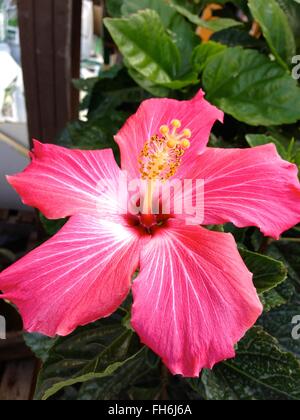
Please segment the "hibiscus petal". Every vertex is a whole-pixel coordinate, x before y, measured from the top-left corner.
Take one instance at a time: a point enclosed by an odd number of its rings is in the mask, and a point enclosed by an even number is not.
[[[100,220],[87,216],[75,215],[71,219],[57,235],[0,274],[0,288],[5,294],[0,296],[11,301],[19,307],[24,323],[24,328],[30,332],[38,332],[49,336],[60,335],[65,336],[72,332],[76,327],[90,323],[102,317],[106,317],[113,313],[124,300],[130,289],[132,276],[137,269],[139,261],[140,235],[130,227],[123,224]]]
[[[300,220],[300,186],[297,175],[298,171],[296,166],[281,159],[274,145],[272,144],[249,149],[207,149],[203,155],[199,156],[186,173],[186,178],[203,179],[205,183],[204,202],[205,219],[203,224],[220,224],[231,222],[238,227],[258,226],[264,234],[278,239],[281,233],[297,224]]]
[[[212,127],[216,120],[223,121],[223,113],[204,99],[204,92],[200,91],[195,98],[189,101],[180,101],[169,99],[152,99],[144,101],[139,108],[136,114],[129,118],[123,127],[116,136],[115,139],[119,146],[121,151],[121,155],[122,169],[127,171],[133,178],[138,178],[140,175],[138,163],[139,157],[145,143],[150,137],[159,133],[159,128],[163,125],[169,125],[173,119],[179,119],[182,123],[182,128],[188,128],[192,131],[191,146],[189,150],[189,155],[197,154],[204,151],[208,142]],[[184,158],[182,165],[186,164]]]
[[[222,360],[235,357],[234,345],[243,337],[245,333],[256,321],[263,309],[252,282],[252,277],[239,254],[232,235],[209,231],[199,226],[182,226],[182,222],[173,220],[165,228],[158,230],[141,255],[141,271],[133,286],[134,299],[132,324],[144,343],[160,356],[173,374],[180,374],[187,377],[197,377],[202,368],[211,368]]]
[[[95,214],[100,199],[110,202],[111,212],[117,207],[116,199],[118,195],[115,189],[121,172],[115,161],[113,154],[111,150],[88,151],[72,150],[53,145],[41,144],[35,140],[33,153],[31,154],[32,162],[22,173],[8,177],[8,181],[16,190],[25,204],[39,209],[48,219],[57,219],[81,213]],[[105,182],[109,188],[105,193],[104,197],[99,186],[100,181]]]

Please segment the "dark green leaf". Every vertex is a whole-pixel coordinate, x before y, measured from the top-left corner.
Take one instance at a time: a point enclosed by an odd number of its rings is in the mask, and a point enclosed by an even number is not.
[[[127,17],[130,15],[142,10],[148,9],[156,11],[160,17],[163,24],[167,29],[169,27],[176,14],[176,10],[175,12],[166,1],[156,0],[124,0],[122,7],[122,15]]]
[[[114,141],[113,137],[126,120],[129,114],[124,114],[121,112],[111,112],[110,114],[99,117],[95,115],[87,121],[76,121],[68,125],[61,135],[59,140],[59,144],[68,147],[89,150],[111,148],[114,150],[116,158],[118,158],[119,149]]]
[[[298,295],[294,295],[296,296],[287,304],[274,309],[270,312],[268,314],[264,314],[260,320],[260,325],[262,325],[267,332],[277,338],[277,339],[284,350],[292,352],[297,355],[298,358],[300,358],[300,339],[295,340],[292,335],[292,331],[295,326],[292,322],[294,318],[300,315],[300,299]]]
[[[128,66],[128,72],[132,79],[140,86],[147,91],[152,95],[156,97],[166,97],[170,96],[170,89],[167,88],[160,85],[157,85],[145,78],[139,73],[133,69]]]
[[[284,281],[287,277],[287,269],[283,263],[272,258],[267,256],[258,254],[244,249],[240,249],[240,252],[248,268],[254,275],[253,280],[258,293],[263,293],[270,290],[274,288]]]
[[[208,94],[208,99],[226,112],[238,119],[251,125],[277,125],[296,122],[300,117],[300,90],[297,86],[297,82],[278,64],[269,60],[269,58],[257,52],[236,47],[237,48],[228,48],[210,59],[203,73],[203,81],[204,87]]]
[[[66,223],[67,219],[51,220],[47,219],[42,213],[39,213],[39,216],[42,223],[43,227],[48,235],[51,236],[55,235],[64,225]]]
[[[198,44],[199,40],[190,24],[179,14],[170,5],[167,1],[157,0],[125,0],[122,9],[123,16],[128,16],[141,10],[150,9],[156,11],[160,17],[165,28],[178,48],[181,56],[182,65],[179,71],[180,76],[191,70],[190,57],[194,47]]]
[[[289,24],[288,18],[275,0],[268,0],[267,2],[264,0],[249,0],[249,7],[255,19],[261,26],[264,36],[268,43],[272,52],[280,64],[288,69],[292,58],[296,53],[296,45],[294,36]]]
[[[292,29],[294,34],[298,49],[299,49],[300,45],[300,27],[299,23],[300,17],[300,4],[298,0],[277,0],[278,3],[287,16]]]
[[[272,309],[280,307],[288,303],[294,294],[295,290],[291,281],[285,281],[275,288],[271,290],[260,295],[260,299],[264,306],[264,310],[266,313],[272,310]]]
[[[300,363],[292,354],[284,352],[279,348],[278,343],[275,339],[261,329],[257,327],[247,333],[246,337],[239,343],[236,358],[233,360],[225,362],[215,367],[213,371],[205,371],[202,377],[202,381],[205,387],[207,400],[299,400],[300,396]],[[191,382],[193,388],[197,389],[199,379]]]
[[[40,334],[34,333],[24,333],[24,339],[26,343],[26,344],[41,361],[44,362],[48,359],[49,352],[55,343],[56,339],[50,338],[46,336]]]
[[[231,27],[238,26],[242,25],[242,23],[233,19],[226,18],[222,18],[214,19],[209,21],[201,19],[196,15],[192,13],[186,8],[171,2],[172,7],[179,13],[183,15],[186,18],[192,23],[198,26],[215,32],[226,29]]]
[[[194,69],[199,73],[203,71],[203,70],[206,66],[210,58],[221,52],[227,47],[219,43],[211,41],[209,41],[209,42],[201,44],[197,47],[195,49],[193,53],[192,60]]]
[[[78,398],[80,400],[104,400],[119,399],[121,391],[127,391],[132,386],[137,383],[140,379],[149,374],[150,368],[145,365],[145,353],[146,349],[144,348],[134,357],[124,363],[114,374],[95,381],[84,383],[79,393]]]
[[[89,111],[88,118],[90,119],[94,117],[97,119],[104,117],[112,120],[111,113],[116,114],[115,120],[119,115],[123,115],[119,112],[124,109],[134,112],[142,101],[149,98],[149,95],[134,82],[129,75],[126,68],[117,66],[109,72],[102,73],[95,84],[89,96]]]
[[[106,0],[106,7],[108,14],[112,17],[120,17],[121,15],[121,9],[123,2],[123,0]]]
[[[173,80],[172,82],[164,83],[161,85],[164,87],[175,90],[179,90],[185,87],[199,83],[198,76],[196,72],[191,72],[181,76],[183,77],[177,80]]]
[[[242,27],[232,27],[215,33],[212,35],[211,40],[212,41],[218,42],[225,45],[229,47],[241,46],[245,48],[255,48],[263,51],[268,49],[265,42],[263,40],[254,38],[255,37],[250,36],[249,31]]]
[[[80,328],[71,335],[67,337],[57,339],[50,352],[48,360],[43,367],[39,377],[36,395],[36,399],[47,399],[55,394],[65,387],[95,379],[99,379],[111,375],[127,362],[136,356],[139,351],[134,333],[123,326],[119,316],[115,315],[111,317],[85,327]]]
[[[268,249],[268,253],[273,257],[284,262],[288,269],[289,277],[297,287],[300,287],[300,261],[299,244],[295,243],[274,242]]]
[[[158,14],[151,10],[144,10],[127,18],[115,19],[105,18],[105,24],[115,42],[119,48],[129,65],[145,77],[154,83],[159,84],[173,82],[180,67],[180,55],[178,49],[170,37],[166,32]]]

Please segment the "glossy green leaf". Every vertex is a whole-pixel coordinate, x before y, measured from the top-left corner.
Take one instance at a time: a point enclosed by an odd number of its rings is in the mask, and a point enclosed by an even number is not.
[[[245,50],[239,47],[235,48],[228,48],[210,59],[203,72],[203,85],[208,95],[208,99],[227,113],[239,120],[252,125],[277,125],[295,122],[300,119],[300,90],[297,84],[287,72],[275,62],[271,62],[268,57],[255,51]]]
[[[248,29],[243,27],[232,27],[214,33],[211,37],[211,41],[214,41],[220,43],[229,47],[241,46],[245,48],[251,48],[249,49],[255,48],[264,51],[268,49],[263,39],[257,39],[251,36]]]
[[[284,352],[281,350],[276,340],[260,328],[256,327],[247,333],[246,337],[239,343],[236,358],[218,365],[211,371],[206,370],[202,376],[202,382],[205,388],[206,398],[209,400],[299,400],[300,396],[300,363],[292,354]],[[197,389],[200,379],[191,381],[192,388]]]
[[[298,49],[299,49],[300,45],[300,27],[299,23],[300,19],[300,4],[299,0],[277,0],[278,3],[287,16],[295,38]]]
[[[180,79],[187,73],[191,71],[191,62],[190,58],[193,50],[199,42],[199,40],[190,24],[165,1],[157,0],[125,0],[122,7],[122,13],[124,17],[142,10],[149,9],[157,12],[165,28],[180,52],[181,64],[178,75]],[[175,85],[171,89],[178,89]],[[194,77],[193,81],[198,79]]]
[[[167,34],[158,14],[154,11],[150,10],[146,10],[132,15],[127,18],[114,19],[108,18],[105,19],[105,25],[109,31],[112,37],[130,66],[152,82],[158,84],[169,83],[175,79],[181,64],[179,51],[169,35]]]
[[[191,72],[184,75],[179,79],[171,81],[171,82],[161,84],[161,86],[174,90],[179,90],[185,88],[185,87],[198,84],[199,82],[197,73],[191,71]]]
[[[132,79],[140,86],[148,92],[155,97],[167,97],[170,95],[170,91],[171,90],[166,87],[153,83],[136,71],[128,66],[128,72]]]
[[[179,13],[183,15],[186,18],[192,23],[198,26],[215,32],[229,28],[242,25],[242,23],[236,20],[227,18],[221,18],[208,21],[202,19],[198,16],[192,13],[185,7],[175,4],[171,2],[172,7]]]
[[[268,0],[267,2],[264,0],[249,0],[249,6],[253,16],[260,26],[272,52],[279,62],[287,69],[291,63],[291,59],[296,53],[296,45],[295,38],[286,15],[279,5],[275,0]]]
[[[122,326],[120,317],[116,315],[85,327],[81,327],[68,337],[57,339],[54,345],[51,349],[48,359],[40,372],[36,394],[36,398],[45,400],[51,397],[65,387],[95,379],[101,378],[112,375],[115,372],[126,362],[135,357],[140,350],[137,344],[134,333]]]
[[[122,15],[126,17],[132,14],[134,14],[142,10],[149,9],[157,12],[160,17],[163,24],[166,28],[171,27],[172,21],[176,15],[176,11],[170,7],[167,1],[163,0],[123,0],[122,9]]]
[[[208,41],[210,42],[203,43],[196,47],[193,53],[192,60],[194,69],[199,73],[203,71],[203,70],[206,66],[209,60],[210,59],[217,54],[223,51],[227,47],[219,43],[211,41]]]

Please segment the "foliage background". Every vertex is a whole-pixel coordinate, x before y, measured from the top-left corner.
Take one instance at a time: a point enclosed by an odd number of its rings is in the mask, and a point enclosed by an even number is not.
[[[116,64],[92,79],[75,81],[76,86],[87,93],[82,105],[87,114],[87,121],[75,121],[66,128],[59,139],[60,145],[86,149],[98,149],[112,147],[118,160],[118,150],[113,141],[113,136],[144,99],[151,97],[191,98],[201,85],[206,92],[207,99],[222,109],[226,115],[224,125],[216,124],[209,145],[217,147],[250,147],[271,142],[275,143],[282,157],[300,166],[300,139],[299,135],[300,105],[300,93],[298,82],[292,77],[293,57],[300,53],[300,0],[213,0],[225,7],[216,12],[219,19],[205,21],[199,17],[210,0],[106,0],[108,17],[105,21],[107,50],[117,48],[120,53]],[[213,371],[204,371],[198,379],[191,380],[170,376],[158,357],[141,345],[130,325],[130,297],[112,317],[83,328],[66,338],[49,339],[35,334],[26,334],[26,341],[43,362],[36,393],[36,399],[102,400],[107,399],[267,400],[300,400],[300,340],[292,340],[292,318],[300,313],[300,281],[299,226],[288,232],[277,242],[263,237],[256,228],[236,229],[230,225],[209,228],[233,232],[243,257],[254,277],[254,281],[265,307],[265,313],[256,325],[238,345],[236,359],[219,364]],[[65,221],[50,222],[41,216],[46,230],[52,236]],[[201,42],[195,31],[200,29],[214,32],[209,42]]]

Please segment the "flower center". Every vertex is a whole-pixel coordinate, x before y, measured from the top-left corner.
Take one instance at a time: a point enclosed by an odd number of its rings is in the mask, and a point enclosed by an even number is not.
[[[160,135],[153,135],[145,144],[141,152],[139,162],[142,179],[152,181],[156,180],[165,181],[175,175],[181,163],[184,153],[190,146],[190,139],[192,135],[191,131],[187,128],[181,131],[179,131],[182,125],[180,120],[176,119],[171,122],[171,126],[166,125],[160,126]]]

